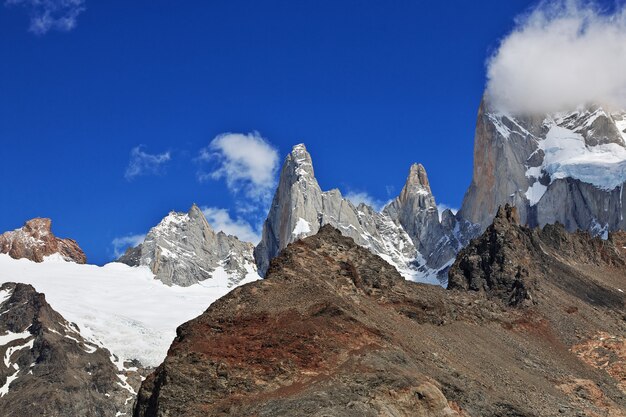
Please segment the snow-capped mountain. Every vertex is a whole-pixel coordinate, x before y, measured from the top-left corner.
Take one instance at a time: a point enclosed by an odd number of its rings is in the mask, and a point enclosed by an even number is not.
[[[40,262],[47,256],[55,254],[61,255],[64,259],[78,263],[86,263],[86,257],[84,253],[75,241],[71,239],[63,239],[55,237],[51,230],[51,219],[47,218],[35,218],[26,222],[23,227],[15,230],[6,232],[0,235],[0,253],[7,254],[15,259],[26,258],[36,262]]]
[[[213,231],[199,207],[193,205],[187,213],[171,212],[156,226],[152,228],[146,236],[144,242],[134,248],[129,249],[118,261],[131,266],[147,265],[157,278],[168,285],[188,286],[210,279],[221,281],[226,280],[229,288],[248,278],[256,278],[256,268],[253,256],[253,244],[240,241],[237,237]]]
[[[16,283],[5,283],[0,286],[0,352],[4,359],[0,367],[0,414],[6,416],[24,417],[39,416],[85,416],[99,415],[115,416],[130,415],[135,393],[141,381],[140,375],[137,368],[119,369],[114,358],[108,350],[83,338],[78,327],[66,320],[48,304],[44,295],[35,291],[31,285]]]
[[[179,325],[203,312],[210,304],[231,290],[234,286],[258,279],[251,258],[252,246],[207,228],[193,229],[193,223],[202,225],[207,222],[198,208],[194,206],[188,214],[171,214],[151,232],[155,240],[148,242],[161,257],[158,261],[196,283],[180,286],[171,281],[166,286],[151,269],[152,265],[131,266],[116,262],[101,266],[75,263],[62,249],[47,256],[38,256],[52,251],[40,241],[57,243],[46,234],[29,232],[37,222],[29,221],[24,229],[9,234],[14,242],[20,242],[20,252],[0,255],[0,300],[0,354],[4,351],[4,367],[0,366],[0,414],[29,417],[34,415],[111,416],[129,415],[141,377],[147,369],[157,366],[163,359]],[[195,251],[186,256],[200,237],[200,250],[213,250],[214,259],[230,250],[209,276],[199,275],[185,263],[163,258],[165,251],[189,258],[203,270],[212,268]],[[240,261],[235,252],[239,248],[248,257],[246,275],[238,276],[235,266]],[[15,260],[16,254],[27,256],[34,254],[33,260],[22,257]],[[209,246],[208,239],[215,239],[215,247]],[[35,230],[49,230],[49,219],[46,227]]]
[[[599,234],[626,228],[623,188],[626,177],[626,112],[610,112],[600,106],[584,106],[573,112],[521,117],[493,111],[484,99],[479,111],[476,132],[473,179],[458,217],[480,225],[483,230],[491,221],[499,206],[509,202],[518,208],[522,224],[533,226],[561,222],[569,230],[583,229]]]
[[[286,158],[282,168],[278,186],[267,218],[263,227],[262,238],[254,252],[259,272],[263,275],[267,270],[270,260],[291,242],[317,233],[321,226],[329,224],[337,228],[345,235],[354,239],[357,244],[365,247],[382,257],[397,268],[406,278],[434,283],[440,283],[436,276],[439,270],[453,259],[459,241],[454,235],[454,230],[459,230],[454,219],[445,228],[439,220],[435,201],[430,189],[424,168],[420,165],[413,165],[401,196],[380,212],[364,204],[354,205],[342,196],[339,190],[322,191],[315,177],[311,157],[303,143],[295,146]]]

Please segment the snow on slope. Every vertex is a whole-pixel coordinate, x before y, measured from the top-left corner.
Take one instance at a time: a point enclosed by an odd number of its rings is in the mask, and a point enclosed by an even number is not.
[[[214,301],[230,291],[228,287],[229,277],[223,268],[217,268],[213,278],[188,287],[168,286],[155,279],[148,267],[132,267],[119,263],[112,263],[102,266],[75,264],[54,256],[47,257],[42,264],[23,259],[16,260],[0,253],[0,282],[18,282],[31,284],[39,292],[44,293],[51,306],[69,321],[78,325],[84,338],[105,347],[122,360],[138,359],[144,366],[157,366],[162,362],[174,337],[177,326],[201,314]],[[242,284],[261,278],[251,269]]]
[[[610,191],[626,182],[626,148],[619,143],[606,143],[589,146],[580,132],[583,128],[588,128],[597,117],[598,109],[582,126],[574,127],[564,127],[564,120],[572,119],[572,115],[561,116],[555,120],[547,119],[543,122],[550,128],[544,138],[537,138],[538,150],[543,151],[544,157],[541,166],[527,168],[526,177],[538,180],[546,172],[552,181],[565,178],[573,178],[593,185],[602,190]],[[529,200],[531,206],[537,204],[548,188],[537,181],[526,192],[526,196]],[[626,120],[618,119],[611,119],[620,132],[623,138],[626,139]]]
[[[623,184],[626,179],[626,149],[618,144],[612,143],[593,146],[587,146],[583,137],[579,134],[558,126],[552,126],[545,139],[539,142],[539,147],[545,151],[543,166],[553,179],[570,177],[593,184],[602,189],[611,190]]]

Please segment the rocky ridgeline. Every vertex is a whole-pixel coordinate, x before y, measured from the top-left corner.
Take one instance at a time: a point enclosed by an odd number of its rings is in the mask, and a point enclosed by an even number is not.
[[[44,295],[36,292],[30,285],[10,283],[4,283],[0,288],[0,357],[4,358],[0,368],[0,415],[18,417],[49,416],[72,416],[81,417],[129,415],[140,380],[138,368],[119,369],[109,351],[85,340],[75,325],[68,322],[47,303]]]
[[[575,268],[581,264],[595,267],[626,268],[622,246],[615,242],[622,241],[626,233],[618,231],[605,240],[593,236],[587,231],[568,233],[562,224],[547,225],[542,229],[532,229],[521,226],[517,208],[507,205],[499,209],[493,222],[479,238],[472,240],[468,246],[462,250],[449,272],[448,288],[481,292],[501,299],[509,305],[531,304],[535,302],[535,295],[540,280],[552,280],[569,270],[570,281],[580,274]],[[584,285],[572,286],[571,290],[583,297],[606,303],[615,302],[618,306],[621,298],[618,293],[600,291],[597,285],[590,281]],[[565,280],[557,284],[567,284]]]
[[[560,222],[569,231],[588,230],[595,234],[606,236],[609,231],[626,230],[624,185],[626,168],[626,112],[609,112],[599,106],[585,106],[573,112],[533,116],[519,116],[498,112],[484,99],[479,109],[475,138],[473,179],[464,199],[459,217],[476,224],[483,230],[490,224],[499,206],[507,203],[517,207],[521,223],[533,227]]]
[[[461,234],[467,227],[459,227],[455,218],[449,211],[444,214],[444,221],[440,222],[435,201],[431,191],[424,168],[416,163],[411,167],[407,181],[400,196],[380,213],[365,204],[354,205],[342,196],[339,190],[322,191],[315,177],[312,160],[304,145],[295,146],[286,158],[281,171],[279,183],[267,218],[264,224],[261,242],[256,247],[254,253],[259,272],[264,275],[272,258],[290,243],[307,236],[314,235],[323,225],[330,224],[362,246],[381,256],[396,267],[405,277],[418,280],[434,276],[451,261],[461,245]]]
[[[15,230],[6,232],[0,235],[0,253],[7,254],[15,259],[25,258],[37,262],[42,262],[46,256],[56,255],[60,255],[63,259],[81,264],[86,263],[86,257],[84,253],[74,240],[57,238],[51,231],[51,220],[47,218],[35,218],[26,222],[23,227]]]
[[[237,237],[213,231],[201,210],[194,204],[188,213],[171,212],[156,226],[150,230],[141,244],[134,248],[130,248],[118,261],[133,266],[145,265],[150,267],[156,278],[168,285],[189,286],[204,280],[218,277],[227,281],[225,285],[234,286],[249,274],[254,274],[256,269],[253,257],[253,244],[240,241]]]
[[[583,234],[568,234],[561,226],[534,232],[517,224],[514,209],[501,209],[494,226],[462,252],[451,270],[451,289],[405,281],[394,267],[327,224],[314,235],[290,244],[270,263],[265,279],[236,288],[195,319],[181,326],[164,362],[141,385],[134,417],[258,415],[269,417],[286,415],[480,417],[516,416],[521,417],[569,415],[619,416],[626,406],[626,392],[621,381],[626,361],[625,350],[619,348],[625,341],[625,297],[618,287],[626,281],[624,258],[614,244]]]

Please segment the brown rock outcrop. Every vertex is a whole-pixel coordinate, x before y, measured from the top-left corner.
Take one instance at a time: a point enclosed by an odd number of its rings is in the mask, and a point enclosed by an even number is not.
[[[51,219],[47,218],[35,218],[26,222],[23,227],[15,230],[3,233],[0,237],[0,253],[5,253],[15,259],[26,258],[36,262],[42,262],[44,257],[56,254],[61,255],[64,259],[73,261],[80,264],[86,263],[86,256],[75,240],[58,238],[51,232]]]

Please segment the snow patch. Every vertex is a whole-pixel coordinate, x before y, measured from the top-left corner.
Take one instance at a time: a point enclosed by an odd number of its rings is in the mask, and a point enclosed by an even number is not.
[[[533,185],[529,187],[525,194],[531,205],[532,206],[538,203],[541,198],[545,193],[548,187],[544,185],[537,180]]]
[[[297,236],[312,232],[311,231],[310,224],[305,219],[301,218],[299,218],[297,223],[296,224],[292,233],[292,235]]]

